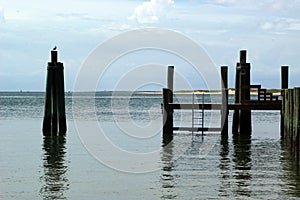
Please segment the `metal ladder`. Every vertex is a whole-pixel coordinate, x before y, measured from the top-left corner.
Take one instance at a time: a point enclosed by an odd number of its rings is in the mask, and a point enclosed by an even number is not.
[[[195,109],[195,94],[193,91],[192,98],[192,136],[193,136],[195,131],[193,130],[196,128],[201,128],[202,136],[204,132],[204,107],[203,105],[201,109]],[[204,103],[204,93],[202,93],[202,106]]]

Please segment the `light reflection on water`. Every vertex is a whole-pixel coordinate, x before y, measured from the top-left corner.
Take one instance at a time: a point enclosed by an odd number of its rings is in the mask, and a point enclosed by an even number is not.
[[[43,159],[43,170],[44,174],[41,177],[42,186],[40,190],[40,193],[43,199],[66,199],[65,194],[69,187],[68,174],[67,176],[69,166],[65,157],[66,150],[66,140],[65,136],[45,136],[43,140],[43,152],[44,150]]]

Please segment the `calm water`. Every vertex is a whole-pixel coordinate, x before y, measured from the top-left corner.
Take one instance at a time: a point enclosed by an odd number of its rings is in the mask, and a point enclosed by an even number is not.
[[[161,126],[161,110],[160,105],[162,100],[160,95],[140,94],[133,94],[129,99],[127,93],[112,94],[108,92],[93,94],[84,93],[74,95],[74,99],[77,103],[72,109],[72,94],[67,94],[66,101],[66,109],[68,121],[68,130],[66,138],[62,137],[43,138],[41,132],[44,97],[44,93],[1,93],[0,95],[0,133],[1,137],[0,154],[0,199],[235,199],[283,199],[300,197],[300,177],[299,172],[291,159],[287,147],[279,140],[279,112],[253,112],[253,134],[251,138],[237,138],[221,139],[220,135],[212,134],[192,136],[189,132],[180,132],[175,134],[174,143],[163,149],[161,147],[161,132],[156,130]],[[153,157],[152,170],[142,173],[131,173],[146,169],[149,164],[142,162],[134,166],[126,156],[116,156],[105,147],[100,145],[101,141],[92,139],[86,143],[83,138],[94,132],[88,127],[97,121],[110,142],[126,152],[139,153],[147,156],[151,152],[159,152]],[[175,112],[175,125],[180,126],[189,126],[191,122],[190,112]],[[218,126],[219,122],[219,112],[205,112],[205,125]],[[192,102],[190,95],[177,95],[176,101],[183,102]],[[94,149],[100,148],[99,156],[107,155],[101,161],[90,151]],[[205,101],[218,100],[218,96],[205,96]],[[86,131],[78,130],[78,124],[86,125]],[[137,126],[137,130],[127,128],[133,124]],[[91,101],[96,107],[90,106]]]

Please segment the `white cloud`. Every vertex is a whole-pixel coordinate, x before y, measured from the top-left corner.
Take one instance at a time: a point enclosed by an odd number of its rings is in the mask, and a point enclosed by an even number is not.
[[[172,0],[151,0],[147,2],[145,2],[135,8],[134,11],[133,15],[129,17],[129,19],[134,20],[142,24],[147,23],[154,23],[158,21],[161,16],[171,8],[173,7],[174,3],[174,1]]]
[[[0,5],[0,23],[4,22],[5,20],[4,14],[4,10]]]
[[[282,19],[277,19],[272,21],[268,21],[261,23],[260,28],[261,26],[261,29],[269,31],[280,31],[284,32],[288,30],[293,31],[299,31],[300,29],[300,20],[291,19],[287,18],[280,18]]]

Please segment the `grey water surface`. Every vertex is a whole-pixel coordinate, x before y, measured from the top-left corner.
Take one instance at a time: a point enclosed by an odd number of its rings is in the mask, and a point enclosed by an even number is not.
[[[140,137],[130,136],[130,131],[121,129],[121,124],[134,124],[146,130],[151,120],[156,127],[162,127],[161,105],[162,99],[160,94],[134,94],[123,92],[115,93],[107,92],[66,94],[66,106],[68,130],[66,137],[42,137],[41,126],[43,117],[44,93],[22,92],[0,92],[0,199],[176,199],[296,199],[300,197],[300,178],[299,171],[291,158],[288,147],[281,142],[279,129],[280,113],[276,111],[269,112],[257,111],[252,114],[253,132],[252,136],[247,138],[233,138],[229,131],[229,139],[223,138],[218,134],[208,133],[204,136],[187,132],[177,132],[174,136],[174,142],[166,148],[161,148],[161,131],[155,132],[149,137],[142,137],[148,132],[140,131]],[[123,166],[116,168],[107,165],[93,155],[82,140],[82,136],[89,133],[78,132],[77,125],[78,121],[86,123],[98,122],[109,139],[114,145],[128,152],[141,153],[146,154],[155,151],[159,151],[154,170],[142,173],[125,172],[121,170]],[[191,126],[191,111],[175,111],[175,126]],[[205,125],[210,126],[219,126],[219,112],[205,112]],[[174,99],[178,102],[191,102],[191,95],[177,95]],[[120,160],[120,165],[131,165],[124,156],[116,157],[112,155],[111,160]],[[204,95],[205,102],[221,100],[217,95]],[[78,100],[79,104],[72,106],[72,98]],[[99,141],[92,141],[91,145],[97,145]],[[109,155],[109,150],[103,149],[104,153]],[[202,96],[198,94],[197,99],[201,100]],[[139,167],[144,166],[132,166],[132,169]],[[90,101],[96,106],[91,107]],[[232,112],[229,117],[231,121]]]

